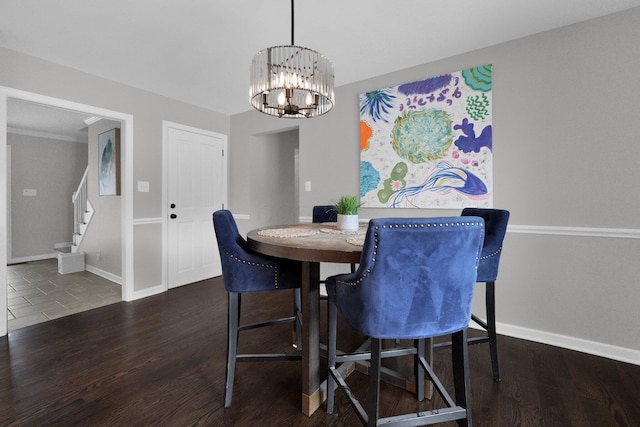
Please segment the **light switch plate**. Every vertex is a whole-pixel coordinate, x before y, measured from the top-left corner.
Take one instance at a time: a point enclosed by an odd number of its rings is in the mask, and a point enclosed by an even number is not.
[[[149,192],[150,190],[150,186],[149,182],[145,181],[139,181],[137,182],[138,188],[138,192]]]

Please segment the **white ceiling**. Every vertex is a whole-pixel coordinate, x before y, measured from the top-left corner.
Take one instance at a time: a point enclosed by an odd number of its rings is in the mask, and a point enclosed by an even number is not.
[[[0,0],[0,46],[21,52],[119,82],[229,115],[249,110],[248,95],[248,71],[250,60],[257,51],[272,45],[291,44],[290,0],[120,0],[98,1],[76,0]],[[638,6],[640,0],[298,0],[295,4],[295,43],[322,52],[334,62],[337,87],[357,81]]]
[[[29,135],[47,138],[60,139],[86,143],[88,140],[88,130],[87,125],[84,120],[88,119],[92,116],[89,115],[29,102],[10,98],[8,101],[7,123],[9,132]]]

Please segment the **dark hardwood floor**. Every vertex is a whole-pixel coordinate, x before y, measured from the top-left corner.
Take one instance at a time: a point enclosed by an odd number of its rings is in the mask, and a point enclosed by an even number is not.
[[[238,365],[232,408],[223,408],[226,341],[226,295],[221,280],[217,278],[175,289],[163,294],[128,303],[118,303],[14,331],[0,339],[0,426],[74,425],[93,426],[124,426],[147,425],[176,426],[204,425],[227,426],[356,426],[359,422],[342,394],[338,391],[335,414],[326,414],[324,405],[310,418],[300,412],[300,368],[298,362],[244,363]],[[501,336],[499,343],[503,379],[499,384],[492,381],[488,350],[484,345],[470,347],[473,418],[475,426],[640,426],[640,367],[532,342]],[[246,350],[268,347],[273,352],[290,347],[292,326],[284,324],[264,331],[251,331],[241,337],[241,347]],[[243,300],[243,311],[257,318],[266,314],[286,314],[291,310],[291,293],[284,291],[276,294],[251,295]],[[381,410],[383,416],[430,407],[430,401],[418,405],[412,394],[383,384]],[[438,351],[433,365],[445,384],[452,385],[447,351]],[[356,394],[362,396],[367,390],[366,376],[354,372],[348,380]],[[342,324],[339,333],[341,346],[358,337]]]

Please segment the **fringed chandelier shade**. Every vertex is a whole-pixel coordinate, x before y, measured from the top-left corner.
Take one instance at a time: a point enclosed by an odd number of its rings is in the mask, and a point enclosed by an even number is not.
[[[292,33],[291,45],[274,46],[259,51],[252,60],[250,71],[250,87],[249,91],[250,103],[256,110],[273,116],[291,118],[310,118],[322,115],[331,110],[335,102],[334,87],[334,73],[333,66],[330,60],[318,52],[310,49],[294,45],[294,12],[292,0],[291,4],[292,18],[291,16]]]

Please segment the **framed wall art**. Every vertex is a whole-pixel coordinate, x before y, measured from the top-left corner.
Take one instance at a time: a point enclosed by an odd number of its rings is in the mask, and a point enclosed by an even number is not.
[[[99,196],[121,195],[120,172],[120,129],[115,128],[106,132],[99,134],[98,141],[98,170]]]

